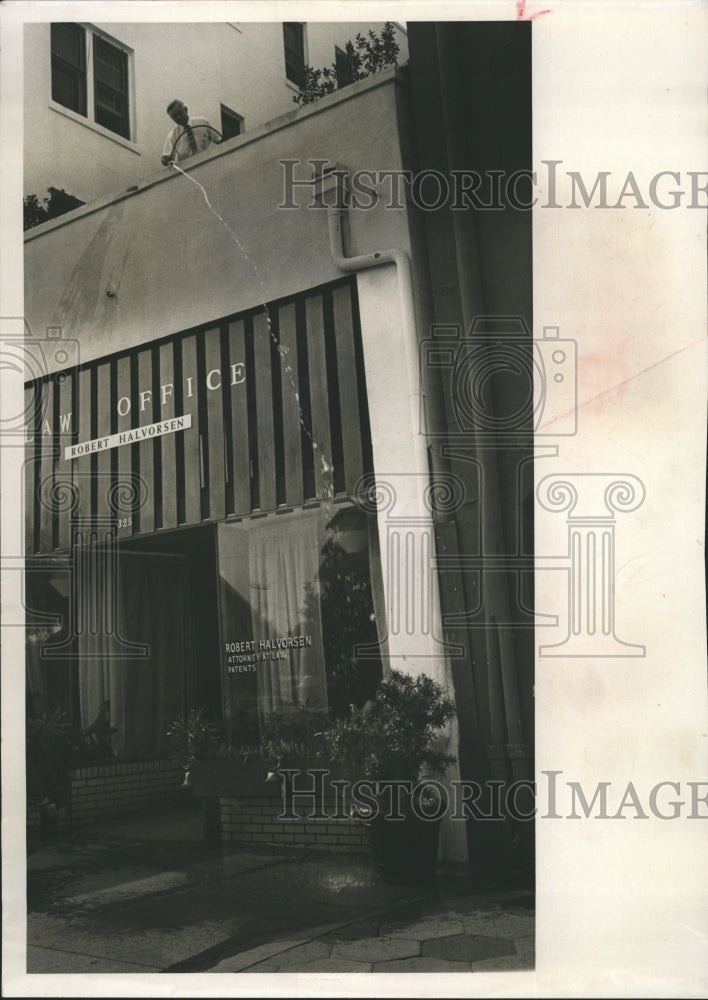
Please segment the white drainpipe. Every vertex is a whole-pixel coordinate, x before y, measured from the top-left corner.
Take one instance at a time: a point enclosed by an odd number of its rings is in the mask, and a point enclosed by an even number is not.
[[[411,416],[411,426],[419,428],[414,439],[416,473],[427,477],[429,473],[427,449],[427,436],[421,425],[425,418],[424,396],[421,390],[419,367],[419,349],[415,314],[410,260],[407,252],[402,249],[385,249],[350,257],[345,256],[344,247],[343,221],[349,211],[346,205],[346,169],[338,165],[335,169],[316,179],[315,196],[321,198],[327,205],[327,214],[331,255],[336,266],[345,273],[351,273],[388,263],[396,264],[400,306],[404,335],[404,350]]]
[[[326,204],[331,255],[334,262],[342,272],[351,273],[389,263],[395,263],[404,338],[404,347],[411,427],[416,428],[413,437],[415,472],[420,482],[429,482],[430,469],[428,461],[426,428],[422,425],[425,413],[419,366],[419,346],[414,305],[410,258],[407,252],[401,249],[384,249],[350,257],[345,256],[344,247],[343,220],[347,215],[346,167],[339,166],[316,179],[314,196]],[[449,815],[444,820],[441,832],[442,859],[461,862],[467,860],[467,847],[464,823],[451,823]],[[432,635],[427,638],[433,646],[432,636],[442,638],[442,618],[438,587],[433,585],[431,615]],[[435,653],[431,647],[432,660],[442,661],[442,668],[439,672],[426,663],[425,670],[429,673],[439,673],[435,679],[444,684],[451,693],[454,689],[446,657],[441,657],[439,646]],[[433,515],[421,498],[417,513],[424,532],[429,532],[433,546],[435,537]],[[458,744],[457,719],[447,726],[447,750],[456,753]],[[449,776],[459,779],[459,764],[450,767]],[[395,650],[390,641],[389,652],[395,656]]]

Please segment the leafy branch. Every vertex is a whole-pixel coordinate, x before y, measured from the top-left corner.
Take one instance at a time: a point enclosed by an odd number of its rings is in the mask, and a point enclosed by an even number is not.
[[[303,81],[298,94],[293,96],[293,101],[299,106],[313,103],[322,97],[349,84],[396,65],[400,47],[396,41],[394,23],[386,22],[379,36],[371,29],[366,36],[358,32],[355,42],[347,41],[342,57],[327,67],[315,68],[306,64],[303,71]]]

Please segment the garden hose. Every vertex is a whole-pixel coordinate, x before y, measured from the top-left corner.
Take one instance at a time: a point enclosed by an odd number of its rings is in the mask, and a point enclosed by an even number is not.
[[[221,133],[211,125],[207,125],[199,124],[200,125],[188,126],[182,130],[175,140],[172,147],[169,158],[170,162],[173,161],[175,149],[181,138],[189,132],[195,129],[200,128],[207,129],[211,132],[215,133],[218,137],[217,143],[220,143],[224,139]]]

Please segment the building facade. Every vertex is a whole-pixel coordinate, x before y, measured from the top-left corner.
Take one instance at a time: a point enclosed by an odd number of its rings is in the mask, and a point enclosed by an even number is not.
[[[410,60],[295,110],[287,77],[297,43],[308,38],[307,62],[323,64],[362,25],[307,25],[301,34],[276,25],[173,25],[159,39],[150,26],[70,26],[61,50],[94,76],[81,111],[55,107],[56,98],[83,100],[80,75],[67,73],[47,106],[53,52],[50,25],[29,28],[28,185],[62,187],[87,204],[27,232],[25,247],[26,318],[33,337],[42,339],[40,368],[27,383],[26,539],[28,607],[36,617],[28,661],[29,692],[39,707],[62,703],[85,733],[103,717],[112,756],[105,770],[165,759],[169,723],[185,710],[201,708],[225,724],[232,747],[248,749],[266,740],[275,722],[301,740],[328,715],[364,702],[390,667],[433,676],[456,698],[457,717],[440,738],[457,759],[447,778],[501,787],[533,777],[531,274],[530,216],[501,199],[497,212],[442,197],[442,185],[461,173],[521,172],[530,166],[530,29],[530,24],[409,25]],[[532,859],[530,823],[477,822],[443,822],[442,858],[511,867]],[[243,117],[244,131],[174,167],[158,167],[165,128],[164,104],[181,95],[193,112],[218,121],[222,106]],[[108,46],[125,49],[129,88],[156,96],[151,109],[134,97],[116,118],[90,121],[110,100],[98,98],[96,59],[111,60]],[[181,31],[205,54],[189,60],[195,83],[186,88]],[[255,85],[238,54],[247,50],[262,70]],[[50,144],[51,164],[32,144]],[[516,366],[497,363],[511,349]]]
[[[172,126],[165,107],[175,98],[183,100],[192,115],[205,117],[227,140],[292,111],[305,66],[330,67],[359,32],[381,31],[383,24],[350,22],[268,23],[68,23],[47,22],[25,25],[24,129],[25,138],[24,195],[36,194],[41,202],[50,186],[64,191],[85,203],[139,182],[161,170],[160,159],[166,134]],[[407,38],[402,26],[395,29],[401,63],[407,59]]]

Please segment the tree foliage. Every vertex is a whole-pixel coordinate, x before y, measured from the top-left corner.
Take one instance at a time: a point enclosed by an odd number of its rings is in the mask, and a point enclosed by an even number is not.
[[[367,77],[372,74],[396,65],[400,48],[395,38],[395,29],[392,22],[386,22],[379,36],[371,29],[366,36],[358,32],[355,42],[347,41],[344,51],[344,59],[334,63],[327,67],[317,68],[308,65],[304,66],[304,79],[298,94],[293,97],[294,102],[300,106],[312,103],[342,87]]]
[[[40,204],[36,194],[27,195],[23,201],[23,227],[25,231],[49,220],[60,216],[84,204],[80,199],[66,193],[64,189],[59,189],[49,186],[48,191],[49,197],[43,199],[44,204]]]

